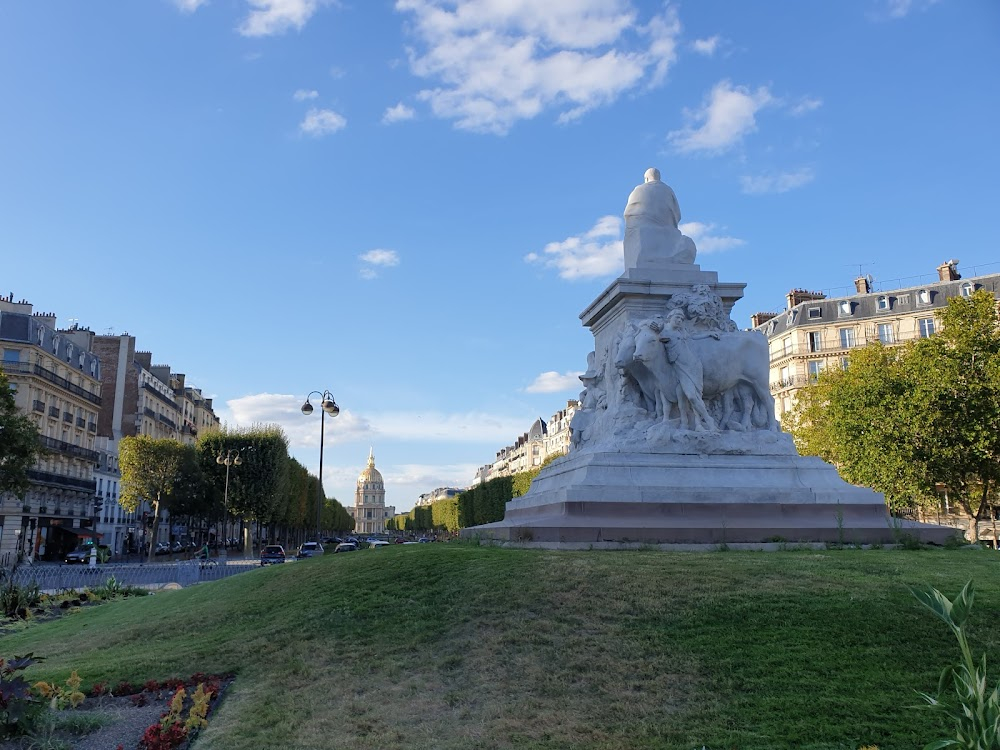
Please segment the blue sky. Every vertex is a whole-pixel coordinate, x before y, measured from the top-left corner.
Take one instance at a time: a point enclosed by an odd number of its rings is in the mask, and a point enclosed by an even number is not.
[[[476,467],[578,393],[592,339],[577,316],[621,271],[621,217],[627,195],[652,165],[675,190],[702,268],[748,286],[732,317],[743,327],[755,311],[779,309],[793,286],[845,294],[859,268],[887,288],[957,256],[962,271],[995,272],[1000,255],[997,175],[1000,171],[1000,4],[986,0],[861,0],[828,3],[602,0],[115,0],[96,2],[8,0],[0,14],[0,290],[99,332],[133,333],[139,346],[204,390],[230,425],[275,421],[286,429],[295,457],[317,470],[320,418],[298,413],[306,392],[330,388],[343,411],[327,424],[324,480],[329,494],[352,503],[354,483],[372,445],[392,503],[401,511],[435,486],[468,484]]]

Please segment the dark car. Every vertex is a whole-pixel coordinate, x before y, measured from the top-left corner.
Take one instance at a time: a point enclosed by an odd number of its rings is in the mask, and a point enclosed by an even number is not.
[[[88,545],[75,549],[66,554],[64,561],[68,564],[85,564],[89,563],[90,555],[94,545]],[[110,556],[110,548],[106,545],[99,545],[97,548],[97,561],[100,562],[106,561]]]
[[[301,559],[316,556],[320,556],[324,554],[324,549],[322,545],[316,542],[309,541],[302,544],[296,556],[296,557]]]
[[[269,564],[284,563],[286,560],[285,550],[279,545],[267,545],[262,549],[260,557],[260,563],[262,567]]]

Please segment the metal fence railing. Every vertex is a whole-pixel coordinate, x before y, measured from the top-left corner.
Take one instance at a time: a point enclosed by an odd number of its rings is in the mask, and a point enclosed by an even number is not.
[[[217,580],[259,568],[259,563],[254,561],[216,561],[202,562],[195,560],[168,563],[134,564],[102,564],[92,568],[86,565],[36,564],[20,564],[13,572],[13,581],[19,585],[37,584],[43,591],[77,590],[102,586],[113,576],[119,584],[155,588],[175,584],[185,587],[199,583]]]

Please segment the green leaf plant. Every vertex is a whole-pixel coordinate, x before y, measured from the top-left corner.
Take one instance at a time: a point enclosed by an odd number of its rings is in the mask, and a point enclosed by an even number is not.
[[[978,661],[974,659],[966,634],[965,626],[970,614],[974,597],[974,586],[968,581],[953,601],[937,590],[931,587],[910,589],[915,598],[948,626],[955,635],[960,647],[961,657],[957,664],[945,668],[941,675],[936,694],[919,693],[926,702],[926,707],[943,714],[954,723],[955,738],[940,739],[925,745],[924,750],[939,750],[945,748],[959,748],[963,750],[1000,750],[1000,682],[991,691],[988,684],[986,657],[984,653]]]

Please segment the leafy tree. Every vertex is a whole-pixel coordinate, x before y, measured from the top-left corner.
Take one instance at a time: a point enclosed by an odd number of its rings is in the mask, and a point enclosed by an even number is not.
[[[11,492],[22,498],[29,485],[27,472],[33,465],[40,451],[39,434],[34,422],[18,410],[5,373],[0,369],[0,493]]]
[[[153,524],[148,556],[151,563],[155,550],[152,540],[157,538],[160,509],[165,508],[169,509],[176,496],[175,492],[183,480],[185,468],[190,466],[190,453],[194,449],[176,440],[168,439],[156,439],[142,435],[122,438],[119,448],[119,467],[121,475],[119,501],[124,510],[135,512],[143,501],[149,502],[153,510]]]
[[[788,425],[801,452],[816,454],[838,465],[846,480],[884,491],[892,507],[933,503],[938,485],[943,485],[972,521],[969,528],[974,539],[978,538],[978,524],[990,508],[989,500],[1000,479],[1000,334],[996,304],[991,293],[981,290],[968,298],[953,298],[938,315],[943,328],[937,335],[894,348],[873,345],[852,354],[849,370],[823,373],[815,385],[801,391]]]

